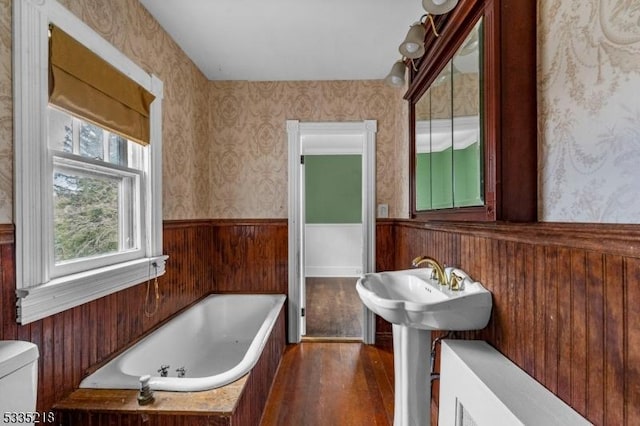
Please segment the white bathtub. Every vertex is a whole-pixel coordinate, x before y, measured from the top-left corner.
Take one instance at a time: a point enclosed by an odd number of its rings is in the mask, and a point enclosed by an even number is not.
[[[138,389],[140,376],[151,375],[150,387],[155,390],[178,391],[201,391],[223,386],[238,379],[250,371],[257,362],[285,301],[285,295],[238,295],[227,294],[209,296],[182,313],[100,368],[81,382],[81,388]],[[168,365],[168,377],[161,377],[158,371],[162,365]],[[185,367],[185,377],[178,377],[177,369]]]

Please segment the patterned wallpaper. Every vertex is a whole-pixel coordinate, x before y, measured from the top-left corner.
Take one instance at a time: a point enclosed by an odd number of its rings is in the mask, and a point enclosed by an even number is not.
[[[10,0],[0,0],[0,223],[12,223],[13,195],[13,148],[12,141],[13,137],[12,90],[12,69],[11,46],[12,40],[11,36],[12,26],[11,18],[12,9]]]
[[[210,148],[212,189],[209,212],[212,217],[235,218],[262,217],[267,218],[287,218],[287,138],[285,122],[288,118],[303,121],[349,121],[373,119],[378,120],[377,145],[377,203],[388,203],[390,217],[397,217],[405,212],[408,201],[406,192],[398,189],[407,187],[408,175],[406,170],[408,147],[406,132],[406,102],[402,100],[402,90],[388,88],[380,81],[315,81],[311,82],[212,82],[210,86],[211,116],[211,134],[214,141]]]
[[[287,217],[287,161],[285,120],[378,120],[377,202],[389,204],[391,217],[407,217],[408,202],[406,106],[400,90],[386,88],[378,81],[346,82],[209,82],[136,0],[62,0],[63,4],[145,69],[159,76],[165,83],[163,123],[164,163],[164,219],[188,219],[214,217]],[[547,221],[605,222],[640,222],[640,105],[635,94],[640,93],[640,5],[637,0],[539,0],[539,38],[540,219]],[[11,0],[0,0],[0,223],[12,222],[13,175],[12,162]]]
[[[208,144],[207,137],[207,79],[137,0],[62,0],[61,3],[87,23],[101,35],[146,70],[158,76],[164,83],[163,118],[163,211],[165,219],[205,218],[206,195],[209,189],[206,173]]]
[[[208,191],[207,160],[208,154],[207,89],[208,81],[185,54],[140,4],[137,0],[58,0],[66,7],[145,70],[158,76],[164,83],[163,120],[163,209],[165,219],[174,219],[206,217],[207,195]],[[0,0],[0,223],[10,223],[12,219],[12,163],[11,38],[11,0]]]
[[[434,119],[445,118],[451,117],[451,108],[453,103],[453,116],[458,117],[473,116],[478,114],[479,106],[479,75],[476,73],[462,73],[455,75],[453,83],[453,89],[450,81],[446,81],[437,85],[432,84],[426,93],[431,93],[431,97],[427,96],[422,96],[420,100],[416,103],[415,112],[417,120],[426,120],[430,119],[432,113]]]
[[[541,220],[552,221],[640,223],[640,0],[539,0],[539,86],[539,137]]]

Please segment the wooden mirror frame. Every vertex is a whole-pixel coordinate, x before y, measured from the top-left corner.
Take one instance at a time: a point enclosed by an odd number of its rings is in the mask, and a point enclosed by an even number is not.
[[[537,218],[538,179],[537,172],[537,91],[536,68],[536,2],[529,0],[461,0],[451,13],[435,17],[439,38],[428,30],[425,42],[427,53],[415,63],[416,71],[410,66],[410,84],[404,98],[409,101],[409,122],[410,210],[411,218],[423,220],[490,221],[536,222]],[[415,104],[426,91],[441,70],[453,56],[481,16],[483,20],[481,72],[481,91],[483,159],[484,206],[422,211],[416,211],[415,156]]]

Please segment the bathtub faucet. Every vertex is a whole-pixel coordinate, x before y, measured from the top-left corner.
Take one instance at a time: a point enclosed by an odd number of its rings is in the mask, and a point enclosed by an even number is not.
[[[178,372],[178,378],[182,378],[185,377],[186,373],[186,368],[184,366],[177,369],[176,370],[177,374]]]
[[[167,377],[168,375],[168,371],[170,367],[169,365],[161,365],[160,369],[157,370],[161,377]]]
[[[432,278],[434,278],[434,275],[439,284],[443,286],[447,286],[448,284],[443,268],[438,261],[431,257],[427,256],[420,256],[413,259],[412,264],[413,267],[417,267],[424,263],[432,267]]]

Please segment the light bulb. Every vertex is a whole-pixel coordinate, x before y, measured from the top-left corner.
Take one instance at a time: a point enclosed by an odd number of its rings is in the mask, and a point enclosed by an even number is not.
[[[406,43],[405,45],[405,49],[409,52],[413,53],[419,50],[419,45],[416,43]]]

